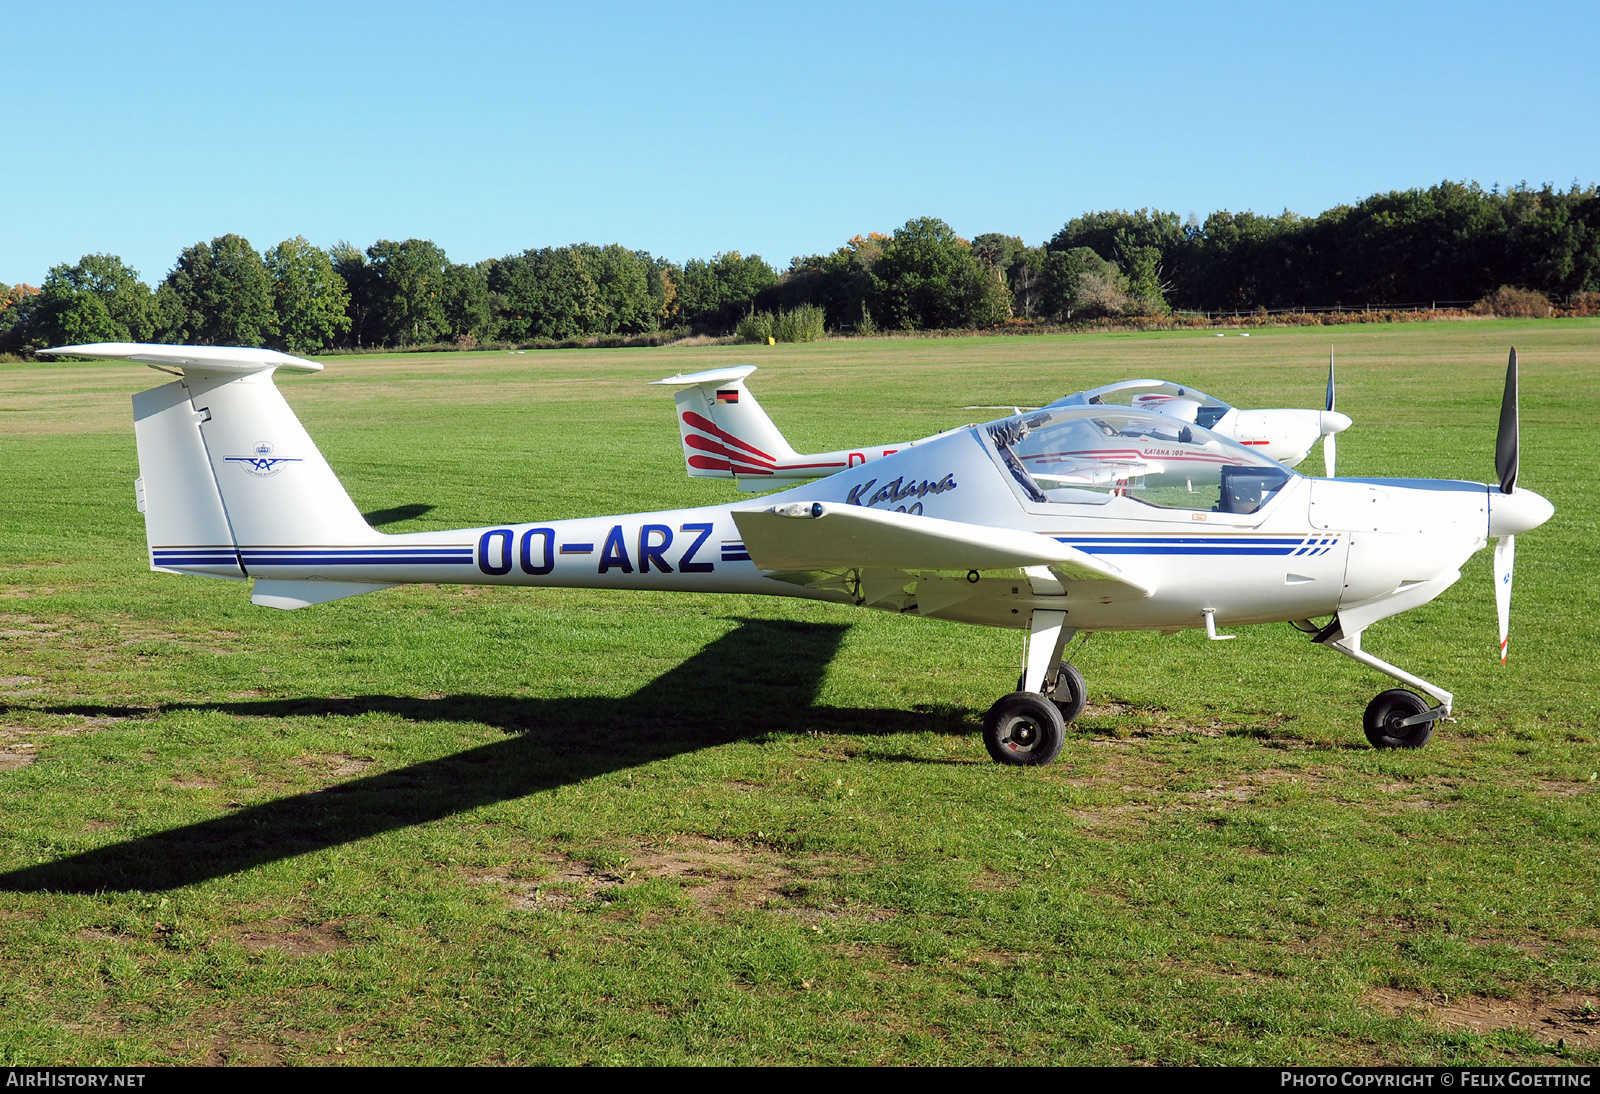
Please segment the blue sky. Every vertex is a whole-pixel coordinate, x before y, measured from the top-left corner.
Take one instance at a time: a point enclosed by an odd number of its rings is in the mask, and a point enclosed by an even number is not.
[[[154,284],[187,244],[237,231],[261,249],[298,234],[317,244],[428,237],[465,263],[548,244],[618,242],[681,261],[726,250],[757,253],[782,269],[793,255],[829,251],[857,232],[890,231],[915,215],[941,216],[964,236],[999,230],[1038,244],[1084,210],[1151,206],[1203,217],[1216,208],[1309,214],[1380,191],[1456,179],[1490,184],[1600,182],[1600,4],[1557,1],[1534,7],[1486,3],[1186,4],[885,3],[725,4],[326,3],[11,5],[3,15],[8,99],[0,174],[0,282],[41,282],[50,266],[96,251],[119,254]]]

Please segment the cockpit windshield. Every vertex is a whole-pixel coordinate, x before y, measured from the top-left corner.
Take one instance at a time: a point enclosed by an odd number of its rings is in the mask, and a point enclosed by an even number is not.
[[[1223,401],[1187,385],[1157,379],[1135,379],[1122,381],[1074,393],[1047,405],[1044,409],[1055,409],[1071,406],[1104,405],[1150,410],[1210,428],[1233,408]]]
[[[1108,496],[1123,496],[1157,507],[1244,514],[1257,511],[1288,481],[1292,473],[1278,463],[1201,427],[1151,412],[1111,406],[1047,409],[993,423],[983,428],[996,454],[1026,498],[1038,503],[1104,502]]]

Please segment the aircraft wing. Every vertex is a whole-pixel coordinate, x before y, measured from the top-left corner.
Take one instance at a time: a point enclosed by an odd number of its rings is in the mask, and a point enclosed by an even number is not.
[[[752,562],[768,572],[834,572],[843,570],[967,572],[1045,566],[1065,581],[1113,582],[1139,597],[1149,596],[1154,588],[1128,575],[1114,565],[1044,535],[1016,529],[998,528],[837,503],[799,502],[733,513]]]

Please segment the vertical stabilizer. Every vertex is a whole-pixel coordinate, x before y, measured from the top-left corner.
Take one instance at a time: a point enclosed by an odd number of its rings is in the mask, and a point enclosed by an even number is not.
[[[688,474],[692,477],[723,478],[772,475],[779,465],[799,458],[746,386],[743,379],[756,370],[753,365],[664,378],[654,384],[679,387],[675,395],[678,424]]]
[[[199,427],[213,474],[237,544],[244,547],[370,543],[380,535],[369,528],[330,467],[275,386],[270,369],[242,376],[203,376],[184,379],[193,406],[202,419]]]
[[[102,343],[41,351],[55,354],[140,361],[181,378],[132,397],[140,467],[136,491],[145,520],[151,563],[154,569],[239,578],[248,576],[242,552],[251,548],[375,543],[385,538],[369,527],[271,379],[276,368],[317,372],[321,364],[261,349]]]

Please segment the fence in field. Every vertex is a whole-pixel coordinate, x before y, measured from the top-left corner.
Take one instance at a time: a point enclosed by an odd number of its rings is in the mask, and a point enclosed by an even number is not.
[[[1447,300],[1439,299],[1419,302],[1365,304],[1359,305],[1336,304],[1316,306],[1306,305],[1279,308],[1203,309],[1174,309],[1173,315],[1208,319],[1227,318],[1240,318],[1263,315],[1392,312],[1412,312],[1470,308],[1477,300]]]

